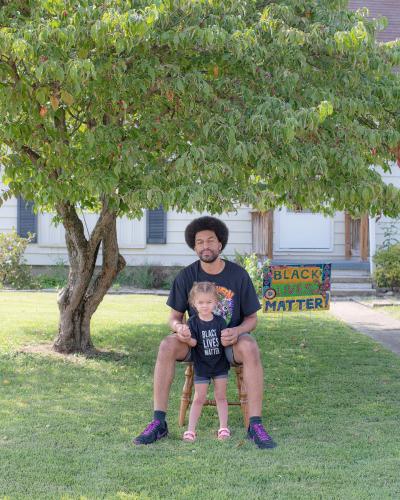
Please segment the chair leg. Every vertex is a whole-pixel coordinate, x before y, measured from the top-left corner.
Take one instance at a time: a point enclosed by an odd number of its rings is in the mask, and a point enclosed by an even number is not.
[[[243,371],[242,366],[238,366],[240,367],[235,367],[236,377],[236,381],[238,390],[239,398],[241,409],[243,415],[243,419],[244,425],[247,431],[249,423],[248,406],[247,391],[244,384],[243,377]]]
[[[180,427],[184,426],[186,413],[191,400],[193,387],[193,365],[189,364],[185,371],[185,381],[184,386],[182,392],[178,423]]]

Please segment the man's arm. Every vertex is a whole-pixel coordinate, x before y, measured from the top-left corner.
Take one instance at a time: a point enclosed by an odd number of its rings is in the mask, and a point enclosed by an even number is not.
[[[178,311],[171,308],[169,319],[168,321],[171,331],[177,333],[178,329],[177,331],[178,326],[182,325],[183,321],[184,313],[182,313]]]
[[[238,340],[238,336],[243,333],[248,333],[252,331],[256,328],[257,322],[257,312],[245,317],[242,323],[236,327],[228,328],[222,330],[221,335],[221,342],[223,346],[227,346],[236,344]]]
[[[172,331],[176,333],[177,337],[180,341],[185,343],[193,347],[193,346],[197,344],[192,345],[190,329],[186,323],[184,323],[184,314],[178,311],[171,308],[169,320],[169,325]]]

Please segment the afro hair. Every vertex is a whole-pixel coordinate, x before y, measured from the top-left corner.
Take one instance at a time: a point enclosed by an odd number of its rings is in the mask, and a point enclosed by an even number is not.
[[[185,232],[185,240],[188,246],[193,250],[195,246],[195,238],[197,233],[205,230],[209,230],[214,232],[218,240],[222,246],[221,250],[224,249],[228,241],[229,231],[225,223],[218,219],[214,217],[208,216],[205,216],[195,219],[186,227]]]

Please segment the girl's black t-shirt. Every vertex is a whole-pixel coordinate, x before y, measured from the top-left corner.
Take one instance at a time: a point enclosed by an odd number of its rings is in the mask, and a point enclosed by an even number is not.
[[[244,317],[248,316],[259,310],[261,306],[252,282],[246,270],[231,261],[225,260],[225,267],[219,274],[215,275],[208,274],[202,270],[199,259],[192,264],[183,269],[177,276],[174,281],[167,301],[167,305],[176,310],[183,313],[188,312],[189,317],[195,315],[196,311],[189,305],[188,300],[189,293],[192,287],[194,282],[207,281],[215,283],[217,288],[218,298],[218,305],[214,313],[223,317],[228,327],[234,327],[240,325],[243,321]]]
[[[230,365],[225,356],[224,349],[221,343],[221,330],[227,327],[225,321],[221,316],[213,315],[213,319],[209,321],[201,320],[196,314],[189,319],[188,323],[191,333],[192,338],[197,339],[197,345],[192,348],[192,359],[194,363],[194,371],[197,376],[204,377],[213,377],[229,371]]]

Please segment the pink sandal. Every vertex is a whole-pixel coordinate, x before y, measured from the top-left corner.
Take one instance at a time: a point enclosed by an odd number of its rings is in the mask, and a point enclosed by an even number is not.
[[[183,441],[188,442],[195,442],[196,438],[196,433],[192,431],[185,431],[183,435]]]
[[[229,439],[231,435],[229,428],[220,428],[217,433],[217,438],[219,441],[223,441]]]

